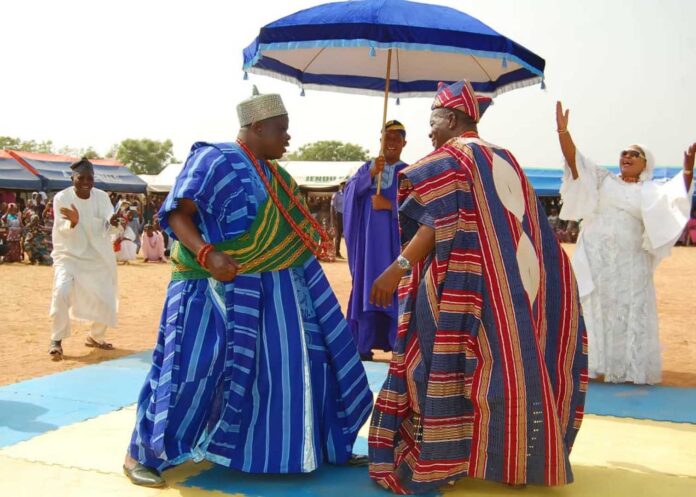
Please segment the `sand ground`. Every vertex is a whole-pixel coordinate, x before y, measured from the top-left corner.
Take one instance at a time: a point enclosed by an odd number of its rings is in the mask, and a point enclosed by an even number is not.
[[[107,337],[117,347],[113,352],[88,348],[83,345],[88,327],[83,323],[74,323],[73,336],[64,341],[65,360],[58,362],[51,361],[47,352],[50,322],[48,316],[52,287],[53,270],[49,267],[31,266],[27,264],[0,264],[0,385],[87,365],[152,348],[156,340],[157,328],[170,271],[168,264],[146,264],[140,261],[118,268],[120,304],[118,329],[109,330]],[[675,247],[671,257],[661,264],[655,276],[658,301],[664,377],[663,384],[677,386],[696,386],[696,330],[694,326],[694,295],[696,288],[696,248]],[[324,269],[345,311],[350,290],[350,278],[346,260],[324,264]],[[378,354],[376,358],[387,359],[389,354]],[[574,246],[566,246],[567,251],[572,252]]]

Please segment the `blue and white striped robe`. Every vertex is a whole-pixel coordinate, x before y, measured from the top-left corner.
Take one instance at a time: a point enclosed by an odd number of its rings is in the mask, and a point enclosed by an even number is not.
[[[151,369],[139,397],[136,424],[130,446],[130,455],[147,466],[162,470],[190,459],[207,460],[244,471],[256,473],[289,473],[314,471],[322,462],[345,463],[350,456],[357,433],[371,412],[372,396],[351,335],[332,290],[317,260],[313,256],[300,268],[237,276],[233,282],[222,283],[212,279],[177,281],[169,283]],[[267,193],[251,162],[236,144],[196,144],[160,212],[161,225],[172,236],[167,217],[182,197],[193,200],[197,206],[196,223],[206,242],[217,243],[247,231]]]

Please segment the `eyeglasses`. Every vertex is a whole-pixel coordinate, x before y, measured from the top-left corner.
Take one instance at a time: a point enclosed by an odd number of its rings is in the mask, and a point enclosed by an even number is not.
[[[628,157],[637,158],[639,157],[645,159],[645,155],[641,152],[633,149],[629,149],[627,150],[623,150],[621,153],[621,157]]]

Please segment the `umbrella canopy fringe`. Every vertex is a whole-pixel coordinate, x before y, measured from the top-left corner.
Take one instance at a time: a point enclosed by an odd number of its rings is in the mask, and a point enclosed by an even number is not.
[[[245,52],[243,70],[248,70],[259,62],[265,52],[320,48],[324,49],[337,48],[353,48],[364,47],[369,49],[368,55],[373,57],[376,49],[383,50],[389,50],[420,51],[450,53],[461,55],[499,59],[505,69],[509,63],[515,63],[536,75],[543,75],[543,67],[539,68],[522,59],[513,53],[471,49],[455,46],[417,43],[395,42],[382,42],[366,39],[338,39],[334,40],[319,40],[267,43],[258,43],[251,58]]]
[[[384,89],[368,89],[305,83],[296,77],[270,70],[256,67],[250,67],[247,72],[254,74],[265,76],[302,86],[303,89],[359,95],[376,96],[383,97],[384,93]],[[492,98],[504,93],[517,89],[535,85],[542,83],[543,77],[535,77],[526,80],[509,83],[499,87],[494,92],[477,91],[477,94],[488,96]],[[392,89],[390,93],[395,96],[407,98],[432,98],[436,91],[435,87],[430,91],[419,91],[399,92]]]

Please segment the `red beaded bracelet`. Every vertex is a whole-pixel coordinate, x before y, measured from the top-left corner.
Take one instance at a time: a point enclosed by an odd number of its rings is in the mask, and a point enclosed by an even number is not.
[[[198,251],[196,255],[196,259],[199,265],[204,268],[206,267],[206,261],[209,254],[211,252],[214,250],[214,246],[211,244],[206,244],[201,246]]]

